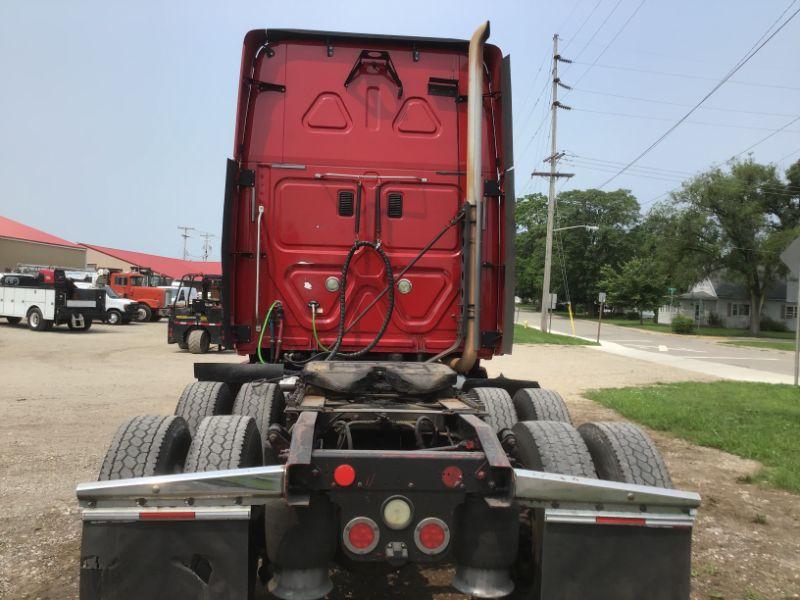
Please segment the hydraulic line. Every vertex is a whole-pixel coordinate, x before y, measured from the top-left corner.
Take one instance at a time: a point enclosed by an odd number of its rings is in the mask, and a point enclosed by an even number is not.
[[[367,353],[377,345],[388,327],[394,308],[394,291],[395,283],[390,260],[388,256],[378,243],[366,241],[357,241],[350,250],[343,265],[341,278],[339,298],[340,310],[340,320],[337,338],[330,350],[330,354],[325,361],[329,361],[338,356],[345,358],[357,358]],[[347,276],[351,261],[359,249],[368,247],[372,249],[383,259],[386,271],[387,287],[389,298],[389,304],[382,324],[372,341],[365,347],[357,351],[349,353],[339,353],[338,351],[342,344],[345,333],[346,313],[346,292]]]
[[[280,300],[275,300],[270,306],[266,314],[262,328],[259,336],[257,350],[257,355],[260,363],[266,364],[266,362],[262,356],[262,344],[264,333],[268,325],[269,320],[273,310],[276,305],[280,304]]]

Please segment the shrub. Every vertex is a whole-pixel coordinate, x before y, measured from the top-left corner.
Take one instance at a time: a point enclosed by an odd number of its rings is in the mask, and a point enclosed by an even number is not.
[[[760,324],[760,328],[762,331],[783,332],[788,331],[786,325],[782,322],[766,316],[761,318]]]
[[[637,320],[637,322],[640,318],[640,315],[638,311],[632,311],[630,310],[625,312],[624,317],[625,319],[630,320]]]
[[[685,334],[691,334],[694,329],[694,322],[692,318],[681,315],[676,315],[672,320],[671,325],[671,329],[674,333]]]

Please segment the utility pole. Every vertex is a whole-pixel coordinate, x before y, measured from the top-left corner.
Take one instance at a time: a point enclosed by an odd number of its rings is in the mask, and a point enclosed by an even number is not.
[[[213,234],[205,232],[201,232],[199,235],[204,239],[203,246],[203,261],[207,261],[210,253],[211,247],[210,242],[210,238],[217,237]]]
[[[546,248],[542,295],[540,327],[542,331],[549,331],[547,313],[550,303],[550,281],[552,257],[552,245],[555,202],[555,183],[557,178],[570,178],[573,174],[565,173],[558,173],[556,169],[558,160],[563,157],[564,153],[557,153],[557,111],[559,107],[570,111],[568,106],[562,104],[558,101],[557,96],[559,86],[568,89],[572,89],[561,82],[558,76],[558,62],[571,63],[572,61],[561,57],[558,53],[558,36],[556,33],[553,37],[552,95],[551,114],[551,155],[542,162],[550,162],[550,172],[533,172],[532,176],[549,177],[549,186],[547,220]]]
[[[195,227],[183,226],[178,226],[177,228],[182,231],[181,236],[183,239],[183,253],[182,257],[184,261],[188,259],[187,242],[190,237],[189,232],[195,230]]]

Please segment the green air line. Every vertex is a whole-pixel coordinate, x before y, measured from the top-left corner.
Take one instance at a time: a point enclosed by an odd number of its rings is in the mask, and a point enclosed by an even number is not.
[[[262,342],[264,334],[267,328],[269,319],[274,308],[274,307],[281,302],[277,300],[272,303],[267,312],[262,329],[259,336],[258,342],[257,355],[260,363],[265,364],[265,361],[262,356]]]
[[[324,345],[320,340],[317,333],[315,316],[316,312],[315,307],[312,306],[311,311],[312,330],[315,339],[319,347],[326,351],[329,351],[329,348]]]

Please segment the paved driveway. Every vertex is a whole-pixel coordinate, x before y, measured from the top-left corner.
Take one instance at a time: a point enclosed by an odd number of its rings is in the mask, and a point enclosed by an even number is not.
[[[794,370],[794,353],[776,350],[732,346],[721,343],[722,339],[656,332],[612,325],[604,322],[601,328],[601,342],[603,350],[648,361],[731,379],[769,382],[774,383],[792,383]],[[595,339],[597,334],[597,321],[578,319],[575,323],[575,332],[577,336]],[[570,323],[567,318],[552,316],[552,333],[572,334]],[[540,317],[539,313],[519,311],[517,321],[521,323],[527,320],[530,326],[538,327]]]

